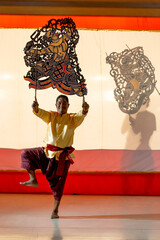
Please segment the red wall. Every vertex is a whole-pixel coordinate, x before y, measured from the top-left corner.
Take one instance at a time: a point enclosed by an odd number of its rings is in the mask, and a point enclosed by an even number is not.
[[[89,194],[96,195],[100,194],[105,195],[156,195],[160,196],[160,173],[139,173],[141,174],[135,173],[69,173],[64,190],[64,194]],[[3,193],[48,193],[52,194],[47,181],[43,175],[39,171],[37,174],[37,178],[39,183],[39,187],[28,187],[20,185],[19,182],[28,180],[28,176],[26,172],[10,171],[0,171],[0,192]]]

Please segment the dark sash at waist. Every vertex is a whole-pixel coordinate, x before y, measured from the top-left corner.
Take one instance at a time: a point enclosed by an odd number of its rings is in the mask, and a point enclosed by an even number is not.
[[[52,151],[61,151],[61,152],[59,156],[59,161],[56,173],[56,175],[61,176],[62,176],[64,168],[66,157],[69,159],[71,164],[75,163],[74,162],[70,155],[75,149],[71,146],[70,147],[62,148],[49,144],[47,144],[46,149]],[[48,172],[51,166],[52,162],[52,160],[51,160],[48,165],[47,169],[47,173]]]

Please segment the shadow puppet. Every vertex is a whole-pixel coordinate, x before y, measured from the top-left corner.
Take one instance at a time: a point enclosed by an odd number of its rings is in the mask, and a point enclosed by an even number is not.
[[[128,132],[126,147],[122,156],[121,165],[121,171],[126,172],[153,172],[154,170],[154,162],[150,145],[150,140],[153,133],[156,129],[156,120],[154,114],[149,111],[146,109],[149,105],[149,99],[146,104],[142,106],[139,112],[133,116],[130,115],[126,117],[125,121],[122,127],[122,133]],[[151,180],[149,176],[149,180],[146,183],[146,191],[147,193],[150,185],[151,187]],[[127,185],[126,187],[125,191],[127,191]],[[133,150],[127,150],[129,149],[135,149]]]

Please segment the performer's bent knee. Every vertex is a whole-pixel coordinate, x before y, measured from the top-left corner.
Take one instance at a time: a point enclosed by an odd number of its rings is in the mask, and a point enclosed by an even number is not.
[[[30,150],[28,149],[26,149],[22,151],[21,154],[21,167],[29,171],[32,170],[34,171],[36,168],[35,169],[33,162],[32,164],[32,160],[30,156]]]

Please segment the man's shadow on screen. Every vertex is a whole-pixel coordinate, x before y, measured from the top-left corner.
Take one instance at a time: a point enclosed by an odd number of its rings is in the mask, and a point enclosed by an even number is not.
[[[150,146],[150,140],[153,133],[156,129],[156,122],[155,115],[149,111],[147,109],[149,105],[149,101],[144,105],[143,105],[138,113],[133,116],[129,115],[130,116],[126,115],[126,118],[122,127],[122,133],[128,132],[128,135],[126,141],[126,148],[123,153],[122,157],[121,166],[121,171],[134,172],[153,172],[154,170],[154,163],[152,154],[152,150]],[[150,179],[148,182],[149,185],[145,187],[149,188],[151,184]],[[134,150],[127,150],[129,149],[136,149]]]
[[[122,127],[122,133],[128,133],[126,141],[126,148],[122,156],[121,167],[121,171],[133,173],[152,172],[154,171],[154,163],[152,154],[152,150],[150,146],[150,141],[153,134],[156,129],[156,120],[155,115],[151,112],[147,110],[149,105],[149,101],[146,104],[141,107],[140,111],[136,114],[131,116],[127,115],[126,116],[124,123]],[[153,174],[149,174],[146,178],[140,177],[134,181],[132,177],[130,182],[130,176],[127,174],[123,177],[122,184],[122,190],[125,195],[134,194],[139,192],[144,195],[150,195],[151,193],[154,176]],[[128,212],[133,207],[129,204],[125,204],[125,208],[128,208]],[[124,231],[125,238],[128,238],[130,236],[130,232]],[[149,232],[145,232],[144,238],[149,240]],[[134,150],[127,150],[132,149]]]

